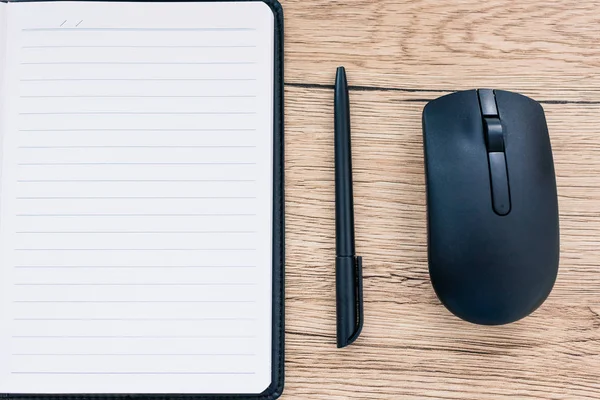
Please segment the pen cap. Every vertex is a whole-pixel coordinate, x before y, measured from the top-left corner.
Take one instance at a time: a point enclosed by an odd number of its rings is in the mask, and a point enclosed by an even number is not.
[[[337,344],[338,348],[344,347],[354,342],[361,333],[363,324],[363,299],[362,276],[362,257],[336,257],[336,306],[337,328]]]

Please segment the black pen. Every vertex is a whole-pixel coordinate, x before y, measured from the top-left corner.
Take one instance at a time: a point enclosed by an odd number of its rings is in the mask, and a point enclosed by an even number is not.
[[[354,342],[361,332],[363,323],[362,274],[362,258],[355,255],[355,241],[351,148],[349,97],[345,71],[344,67],[338,67],[336,76],[334,98],[334,121],[335,173],[336,239],[336,303],[337,325],[337,347],[342,348]]]

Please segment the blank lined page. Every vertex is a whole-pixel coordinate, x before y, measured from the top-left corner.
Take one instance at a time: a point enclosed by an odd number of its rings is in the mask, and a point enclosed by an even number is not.
[[[6,15],[1,124],[0,285],[0,393],[261,393],[271,382],[272,259],[273,13],[263,2],[218,3],[62,2],[9,3],[0,11]]]

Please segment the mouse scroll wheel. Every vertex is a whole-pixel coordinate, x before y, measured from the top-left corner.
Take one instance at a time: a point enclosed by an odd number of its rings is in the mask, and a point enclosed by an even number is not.
[[[492,206],[495,213],[501,216],[507,215],[511,209],[509,185],[505,149],[504,132],[498,111],[494,91],[489,89],[479,89],[478,93],[482,114],[484,133],[488,156],[491,188]]]
[[[505,152],[504,139],[504,135],[502,125],[499,118],[484,117],[484,128],[486,139],[486,143],[488,152]]]

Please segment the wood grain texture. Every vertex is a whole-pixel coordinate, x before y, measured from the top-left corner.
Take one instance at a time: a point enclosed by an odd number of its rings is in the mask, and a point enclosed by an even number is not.
[[[286,353],[286,388],[282,399],[600,399],[600,12],[600,2],[463,0],[445,1],[283,0],[286,29]],[[559,195],[561,231],[561,260],[559,277],[549,300],[530,317],[509,326],[484,327],[468,324],[452,316],[437,299],[430,284],[427,269],[425,186],[420,112],[426,102],[451,91],[478,87],[490,87],[519,91],[544,103],[553,147]],[[351,92],[357,252],[364,257],[365,328],[355,344],[343,350],[335,348],[333,118],[333,81],[337,65],[346,65]]]

